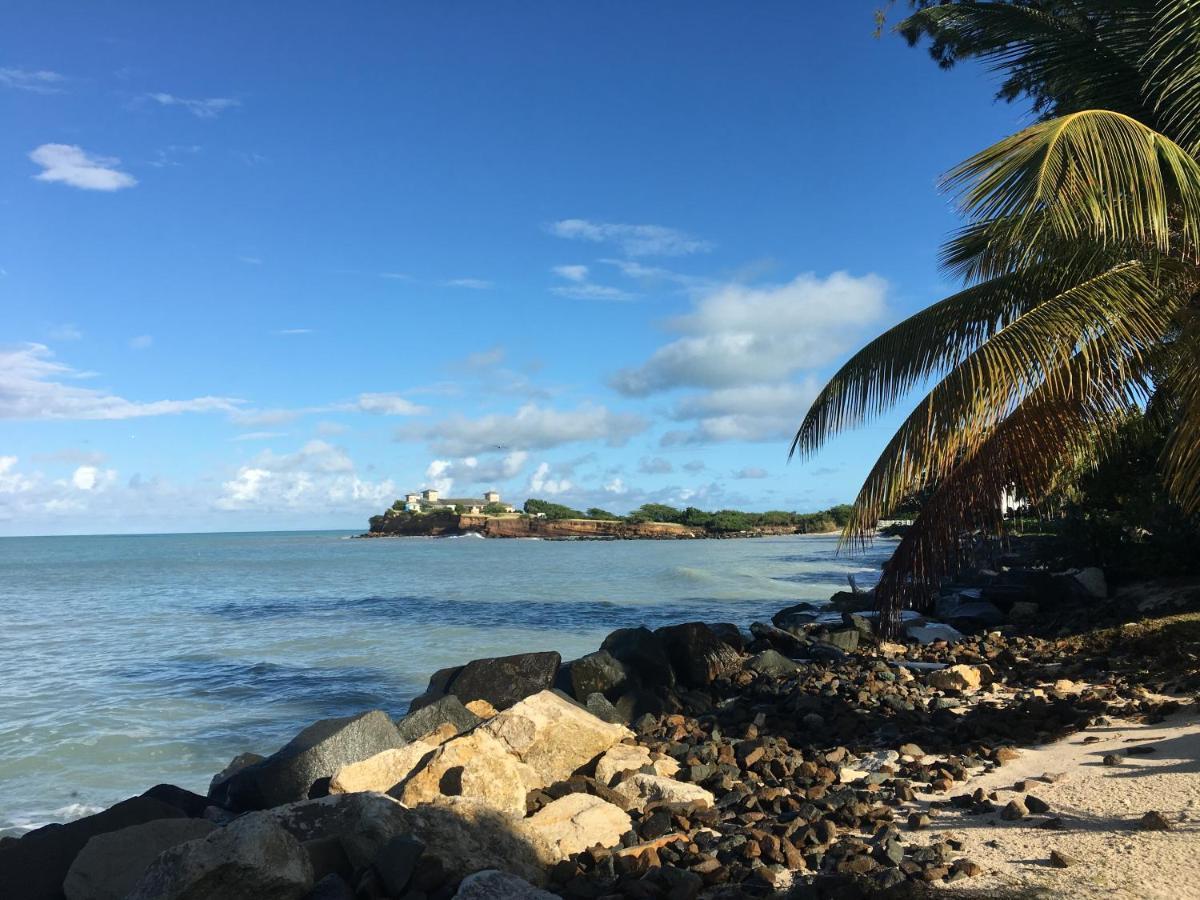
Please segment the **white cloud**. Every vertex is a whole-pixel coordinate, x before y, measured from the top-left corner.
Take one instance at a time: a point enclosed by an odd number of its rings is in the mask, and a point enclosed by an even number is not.
[[[41,94],[61,93],[66,80],[65,76],[51,70],[30,70],[18,68],[8,67],[0,69],[0,86]]]
[[[569,281],[576,282],[586,282],[589,271],[588,265],[560,265],[552,268],[553,273]]]
[[[284,329],[280,329],[275,332],[278,335],[284,336],[305,335],[313,333],[313,329],[307,328],[286,328]]]
[[[137,185],[137,179],[115,168],[121,162],[115,158],[89,156],[80,146],[50,143],[41,145],[30,152],[29,157],[33,162],[42,167],[43,171],[33,177],[37,180],[62,183],[85,190],[115,191]]]
[[[609,286],[592,283],[575,284],[555,286],[551,288],[553,294],[571,299],[621,301],[632,299],[633,295],[621,289]]]
[[[629,256],[677,256],[709,251],[713,248],[711,242],[697,238],[679,230],[655,224],[629,224],[594,222],[584,219],[564,219],[551,224],[548,229],[552,235],[568,239],[582,240],[595,243],[609,243],[617,246]]]
[[[671,462],[660,457],[644,458],[640,460],[638,470],[644,474],[668,474],[672,472],[674,468]]]
[[[463,359],[463,365],[467,368],[475,370],[491,368],[499,365],[506,359],[506,348],[498,345],[488,349],[469,354]]]
[[[543,497],[560,495],[571,490],[573,486],[571,481],[565,478],[557,479],[551,477],[550,465],[542,461],[531,476],[528,489],[531,496]]]
[[[527,451],[511,451],[502,458],[481,459],[471,456],[456,460],[433,460],[426,472],[426,478],[430,481],[440,478],[448,479],[452,483],[456,481],[468,484],[487,484],[491,486],[515,477],[524,469],[529,457]],[[447,486],[438,490],[450,490]]]
[[[448,474],[452,466],[450,460],[433,460],[426,469],[425,476],[425,486],[430,489],[436,490],[448,496],[453,489],[454,481],[452,476]]]
[[[701,460],[692,460],[682,465],[681,468],[690,473],[695,474],[705,470],[707,467],[705,462]]]
[[[111,469],[103,470],[91,465],[82,465],[75,469],[71,477],[71,483],[77,489],[83,491],[101,491],[113,483],[117,476],[116,471]]]
[[[770,474],[764,469],[760,467],[746,467],[734,473],[733,477],[739,479],[766,479]]]
[[[698,444],[728,441],[756,442],[782,440],[792,435],[819,389],[816,381],[810,377],[799,383],[790,382],[733,387],[685,396],[670,410],[670,417],[680,422],[695,421],[696,425],[691,429],[666,432],[661,442],[663,446]]]
[[[129,348],[137,350],[146,349],[152,346],[154,340],[151,335],[141,335],[133,337],[129,341]]]
[[[573,410],[558,410],[527,403],[510,415],[493,414],[474,419],[459,416],[451,417],[424,429],[402,433],[400,437],[420,437],[428,439],[437,453],[462,457],[494,452],[498,450],[542,450],[574,442],[603,440],[610,446],[621,446],[631,437],[645,430],[648,424],[641,416],[613,411],[602,406],[585,404]]]
[[[10,495],[27,492],[33,490],[37,483],[36,479],[22,474],[15,469],[20,459],[14,455],[2,455],[0,459],[0,495]]]
[[[442,286],[478,290],[486,290],[492,288],[494,284],[490,281],[476,278],[457,278],[443,281]]]
[[[603,485],[603,489],[607,493],[615,495],[622,495],[627,494],[629,490],[624,481],[620,476],[615,476]]]
[[[410,275],[404,273],[394,272],[379,272],[379,277],[386,279],[407,281],[412,280]]]
[[[400,415],[404,416],[428,414],[429,408],[415,403],[398,394],[392,393],[362,393],[353,404],[359,411],[383,415]]]
[[[64,323],[50,329],[49,336],[52,340],[65,341],[73,341],[82,339],[84,335],[83,331],[75,325],[71,323]]]
[[[333,421],[325,420],[317,423],[316,428],[317,433],[323,436],[331,436],[344,433],[349,430],[347,426],[341,423]]]
[[[618,391],[631,396],[643,396],[680,387],[720,388],[781,380],[797,370],[816,368],[833,360],[856,343],[859,329],[883,315],[886,281],[872,274],[858,278],[839,271],[823,279],[804,274],[785,284],[757,288],[730,283],[700,298],[691,314],[673,319],[668,326],[682,336],[657,350],[643,365],[618,372],[611,382]]]
[[[256,431],[240,434],[230,439],[231,441],[240,442],[265,440],[283,437],[287,437],[287,433],[270,431]]]
[[[239,468],[233,478],[225,482],[214,504],[217,509],[230,510],[361,509],[375,511],[395,498],[395,485],[389,480],[374,482],[363,480],[356,473],[354,464],[344,450],[319,440],[312,440],[294,454],[278,455],[268,450],[262,452],[250,463]]]
[[[191,99],[179,97],[168,93],[151,93],[149,98],[164,106],[180,106],[199,118],[211,119],[215,118],[227,110],[241,105],[239,100],[232,98],[219,98]]]
[[[78,378],[85,374],[54,360],[50,350],[42,344],[28,344],[13,348],[0,348],[0,419],[66,419],[111,420],[194,412],[235,412],[241,400],[209,396],[185,400],[132,401],[100,390],[80,387],[63,383],[62,379]]]

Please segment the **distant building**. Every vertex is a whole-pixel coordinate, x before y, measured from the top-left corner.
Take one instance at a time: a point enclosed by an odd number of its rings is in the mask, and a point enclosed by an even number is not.
[[[434,489],[427,489],[419,493],[406,493],[403,508],[409,512],[424,512],[441,509],[452,510],[461,514],[480,514],[489,504],[501,504],[505,512],[512,513],[516,511],[513,506],[501,503],[500,494],[494,490],[486,492],[482,498],[440,498],[440,492]]]

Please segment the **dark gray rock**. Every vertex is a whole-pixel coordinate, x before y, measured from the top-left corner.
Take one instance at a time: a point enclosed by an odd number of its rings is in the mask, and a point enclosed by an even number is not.
[[[774,650],[766,650],[747,660],[745,667],[760,674],[778,678],[784,677],[797,671],[799,667],[796,663]]]
[[[815,635],[819,642],[836,648],[845,652],[852,652],[857,649],[860,641],[860,633],[857,628],[839,628]]]
[[[155,820],[94,836],[77,855],[63,882],[63,892],[68,900],[123,900],[136,885],[146,870],[162,852],[180,844],[206,836],[217,827],[207,820],[191,818],[169,818]]]
[[[447,694],[450,682],[462,672],[465,666],[454,666],[438,670],[431,676],[425,692],[413,699],[410,703],[408,714],[428,705],[443,696]]]
[[[672,666],[681,682],[692,687],[706,687],[718,678],[730,675],[741,667],[741,658],[735,650],[716,636],[706,624],[699,622],[690,622],[658,629],[654,632],[663,640]]]
[[[644,627],[620,629],[609,634],[602,643],[601,648],[623,663],[641,685],[652,687],[656,686],[673,687],[675,683],[675,673],[671,665],[666,646],[658,635]]]
[[[485,700],[498,710],[504,710],[530,695],[552,688],[561,660],[559,653],[553,651],[520,654],[504,657],[480,659],[469,662],[449,683],[447,692],[456,696],[464,703],[474,700]]]
[[[481,718],[465,708],[461,700],[453,695],[447,695],[407,715],[396,724],[400,738],[406,743],[414,741],[431,734],[446,725],[451,726],[458,735],[473,728],[482,722]]]
[[[305,895],[304,900],[354,900],[354,892],[344,879],[338,875],[331,873],[318,880],[311,890]]]
[[[739,653],[745,652],[746,646],[746,639],[740,628],[734,623],[708,623],[709,627],[718,638],[728,644]]]
[[[203,816],[205,810],[210,804],[208,798],[171,784],[163,784],[155,785],[140,796],[156,799],[175,807],[189,817],[196,818]]]
[[[483,870],[475,873],[462,880],[458,890],[454,896],[454,900],[559,900],[558,896],[538,888],[526,881],[510,873],[497,870]]]
[[[390,896],[400,896],[407,888],[414,872],[418,861],[425,849],[422,843],[408,836],[397,836],[388,841],[381,850],[374,862],[374,867],[384,888]]]
[[[0,849],[0,891],[7,900],[60,900],[63,896],[63,883],[74,860],[92,837],[159,819],[186,817],[179,809],[154,798],[137,797],[123,801],[100,813],[64,824],[52,824],[28,833],[15,842],[6,842]]]
[[[776,627],[759,622],[753,622],[750,627],[751,634],[757,639],[766,643],[772,648],[787,656],[794,657],[806,656],[810,643],[808,639],[799,637]]]
[[[397,748],[405,744],[395,725],[385,711],[375,710],[354,716],[322,720],[306,728],[279,751],[261,762],[243,768],[216,786],[209,798],[216,804],[234,811],[259,810],[326,794],[329,780],[342,766],[365,759],[387,749]]]
[[[587,697],[584,704],[587,710],[601,720],[615,724],[626,724],[629,720],[624,717],[619,709],[602,694],[594,693]]]
[[[803,633],[806,626],[810,625],[817,620],[823,610],[815,605],[807,602],[803,602],[785,608],[774,614],[772,618],[772,624],[779,629],[791,633]]]
[[[600,650],[573,661],[569,664],[569,674],[572,693],[577,698],[584,701],[590,694],[599,693],[611,700],[616,698],[628,688],[630,679],[629,672],[625,665],[606,650]]]
[[[265,757],[257,753],[247,752],[238,755],[220,772],[213,776],[210,782],[208,797],[213,797],[217,787],[238,772],[247,767],[263,761]]]

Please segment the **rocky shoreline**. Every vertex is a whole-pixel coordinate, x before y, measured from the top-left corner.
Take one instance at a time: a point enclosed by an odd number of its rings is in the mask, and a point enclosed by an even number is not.
[[[912,618],[903,644],[877,641],[861,594],[839,593],[829,605],[796,604],[745,630],[731,623],[687,623],[658,629],[624,628],[610,634],[596,652],[570,662],[549,651],[478,660],[437,672],[398,722],[378,710],[312,724],[270,757],[242,754],[214,778],[206,797],[164,783],[98,814],[0,842],[0,880],[5,898],[255,898],[543,898],[844,897],[890,895],[963,882],[985,873],[968,841],[938,833],[942,812],[1035,822],[1050,835],[1071,820],[1037,795],[1056,773],[1025,781],[1011,797],[961,788],[969,776],[1011,764],[1024,748],[1103,724],[1114,717],[1155,721],[1190,704],[1199,686],[1200,593],[1194,585],[1161,584],[1100,598],[1094,574],[992,573],[981,587],[949,588],[940,605],[950,623]],[[1173,828],[1172,822],[1156,809],[1131,809],[1129,828]],[[1154,624],[1134,622],[1145,613],[1172,614]]]

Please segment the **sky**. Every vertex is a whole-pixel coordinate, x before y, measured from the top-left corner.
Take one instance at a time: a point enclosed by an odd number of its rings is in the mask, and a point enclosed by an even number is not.
[[[874,0],[836,3],[614,2],[208,2],[201,4],[8,0],[0,14],[0,535],[357,528],[405,492],[432,486],[459,497],[494,489],[518,504],[527,497],[623,512],[650,501],[705,508],[814,510],[849,501],[906,409],[836,439],[814,458],[788,461],[788,441],[822,382],[866,339],[957,288],[937,266],[939,244],[960,222],[937,180],[950,166],[1027,122],[1025,110],[994,101],[996,76],[972,65],[946,72],[896,36],[873,37]]]

